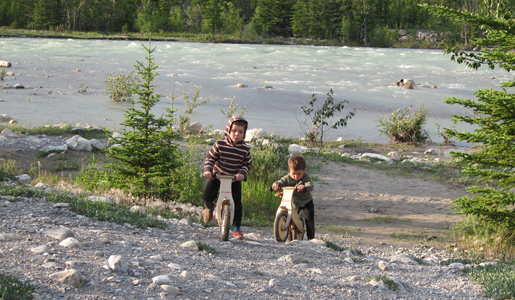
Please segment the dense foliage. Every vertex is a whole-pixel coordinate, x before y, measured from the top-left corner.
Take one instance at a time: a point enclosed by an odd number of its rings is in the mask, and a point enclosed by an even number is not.
[[[417,29],[434,30],[441,34],[440,40],[447,44],[464,43],[478,35],[478,27],[452,19],[448,19],[430,14],[418,4],[440,5],[470,12],[476,12],[480,10],[479,4],[481,0],[458,1],[444,0],[245,0],[120,0],[116,1],[98,0],[1,0],[0,5],[0,25],[16,29],[42,29],[56,31],[66,30],[126,33],[131,32],[155,32],[184,33],[229,34],[247,40],[255,35],[292,37],[343,41],[347,45],[362,45],[391,46],[389,41],[399,36],[394,29],[403,29],[413,33],[415,39]],[[515,4],[511,1],[507,4],[507,9],[515,9]]]
[[[514,240],[515,228],[515,193],[513,189],[515,185],[515,96],[512,92],[515,85],[514,81],[508,80],[495,89],[487,88],[475,91],[476,99],[469,99],[447,98],[445,103],[462,105],[474,113],[474,116],[453,116],[454,122],[461,122],[473,125],[476,129],[470,132],[459,132],[449,128],[446,132],[449,136],[470,142],[483,144],[484,148],[480,151],[469,153],[462,152],[454,153],[455,157],[461,158],[468,166],[463,172],[479,177],[485,186],[477,186],[466,189],[473,195],[459,198],[454,201],[456,207],[464,214],[477,218],[488,231],[503,232],[502,240]],[[486,37],[473,41],[484,49],[481,53],[471,53],[461,52],[451,48],[447,50],[458,63],[465,63],[470,67],[476,69],[484,65],[494,68],[498,66],[507,71],[515,70],[515,20],[507,1],[501,0],[491,0],[485,1],[479,14],[447,9],[442,7],[434,7],[428,8],[434,13],[485,28],[487,32]]]
[[[391,142],[396,143],[416,144],[426,142],[429,138],[428,132],[424,127],[427,121],[427,108],[422,104],[418,104],[416,108],[412,109],[412,106],[402,109],[395,110],[388,118],[384,117],[380,117],[378,120],[378,127],[381,134],[387,136]]]

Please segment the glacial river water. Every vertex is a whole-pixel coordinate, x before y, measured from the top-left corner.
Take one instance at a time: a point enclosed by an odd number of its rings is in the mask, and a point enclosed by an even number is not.
[[[347,108],[356,108],[356,115],[349,122],[347,127],[326,132],[326,140],[362,138],[366,142],[388,142],[388,138],[380,135],[377,126],[377,118],[388,115],[395,110],[422,103],[428,108],[427,128],[433,141],[442,142],[436,131],[435,120],[443,126],[449,126],[452,114],[471,114],[460,106],[443,104],[443,97],[475,98],[473,90],[492,87],[499,90],[499,83],[508,79],[508,73],[498,69],[492,70],[485,68],[475,71],[451,61],[449,56],[437,50],[343,47],[331,47],[237,44],[212,44],[156,41],[151,44],[156,48],[154,57],[159,66],[159,74],[154,82],[158,93],[162,94],[162,100],[152,111],[160,115],[169,104],[173,88],[177,97],[175,107],[184,110],[184,103],[180,96],[185,92],[191,97],[199,86],[201,98],[212,97],[209,103],[195,110],[191,120],[223,130],[226,120],[220,110],[227,111],[231,100],[235,95],[240,109],[247,104],[249,112],[245,115],[251,128],[263,128],[266,132],[292,137],[303,137],[299,123],[306,119],[300,107],[310,102],[313,92],[321,104],[327,98],[326,94],[333,88],[335,101],[348,100]],[[144,61],[146,53],[141,45],[149,42],[130,41],[27,38],[0,38],[0,60],[11,61],[13,76],[7,76],[1,84],[23,84],[25,89],[0,90],[0,113],[8,114],[22,124],[34,126],[56,123],[88,124],[114,128],[124,119],[124,110],[129,107],[128,103],[112,102],[105,93],[104,79],[112,72],[118,73],[133,70],[136,60]],[[434,84],[436,89],[417,87],[411,91],[391,85],[402,78],[413,79],[416,84]],[[85,94],[77,93],[81,84],[88,87]],[[247,88],[232,87],[239,83],[247,84]],[[267,84],[273,89],[263,89]]]

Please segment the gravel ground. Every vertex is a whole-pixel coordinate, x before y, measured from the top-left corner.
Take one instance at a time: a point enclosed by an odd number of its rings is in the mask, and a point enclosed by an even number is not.
[[[141,229],[130,226],[92,220],[69,211],[66,207],[47,202],[43,199],[23,198],[19,199],[0,195],[0,272],[14,276],[35,286],[35,299],[254,299],[487,299],[481,295],[481,286],[472,284],[458,267],[439,266],[438,262],[453,257],[453,253],[424,245],[402,249],[382,242],[372,245],[357,244],[363,256],[353,251],[340,252],[327,247],[323,241],[332,237],[318,233],[316,240],[276,243],[271,228],[261,229],[242,227],[246,240],[220,241],[217,227],[207,228],[187,220],[164,220],[169,226],[164,229]],[[370,276],[386,276],[399,286],[394,292],[381,281],[366,281]],[[196,242],[201,242],[217,250],[215,254],[199,251]]]

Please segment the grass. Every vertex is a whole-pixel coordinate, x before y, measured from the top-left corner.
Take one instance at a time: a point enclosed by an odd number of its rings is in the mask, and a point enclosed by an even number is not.
[[[107,221],[119,224],[123,224],[127,223],[143,229],[149,227],[165,228],[167,226],[164,222],[140,213],[141,212],[131,212],[128,207],[122,206],[118,206],[101,202],[93,202],[85,198],[85,195],[77,197],[63,193],[49,193],[35,189],[20,185],[12,186],[4,185],[0,185],[0,194],[5,195],[19,196],[39,198],[43,198],[50,202],[70,203],[70,210],[76,213],[98,221]]]
[[[0,299],[5,300],[26,300],[33,299],[32,294],[34,291],[34,287],[17,279],[16,277],[0,273]]]
[[[397,217],[394,217],[390,215],[374,215],[373,217],[369,218],[365,218],[362,220],[368,222],[387,223],[410,223],[413,221],[410,219],[401,219]]]
[[[392,280],[387,276],[383,275],[377,275],[379,276],[374,276],[368,277],[365,279],[368,283],[369,282],[375,279],[377,281],[383,281],[384,283],[390,290],[395,291],[399,288],[398,284]]]
[[[216,249],[202,242],[199,241],[198,240],[197,245],[200,251],[203,251],[210,254],[216,254],[220,252]]]
[[[4,125],[0,125],[0,131],[8,128],[14,132],[18,131],[24,134],[36,135],[43,134],[51,136],[71,136],[76,134],[80,134],[82,138],[89,139],[93,139],[106,138],[110,136],[112,132],[106,129],[102,128],[76,128],[69,124],[60,124],[50,125],[35,127],[25,126],[17,124],[10,126]]]
[[[428,233],[423,230],[417,231],[419,232],[413,231],[408,232],[392,233],[390,236],[391,238],[401,240],[409,241],[413,241],[422,243],[426,243],[427,241]],[[439,237],[429,240],[434,242],[438,241],[440,241],[443,239],[442,238],[437,238]]]
[[[357,254],[362,255],[364,254],[358,249],[353,248],[355,247],[342,247],[333,242],[332,242],[328,240],[324,240],[325,243],[327,248],[330,248],[336,251],[342,252],[346,250],[351,249],[355,250]]]
[[[508,261],[501,261],[494,265],[478,266],[474,266],[465,268],[464,271],[470,279],[472,283],[483,285],[483,295],[495,299],[515,299],[515,260],[510,260]]]

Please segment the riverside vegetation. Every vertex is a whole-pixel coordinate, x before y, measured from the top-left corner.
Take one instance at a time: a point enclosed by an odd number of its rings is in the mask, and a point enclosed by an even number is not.
[[[479,14],[488,9],[488,2],[479,1],[417,0],[378,0],[372,1],[352,0],[348,1],[334,0],[321,1],[317,0],[287,1],[255,0],[230,1],[222,0],[197,1],[191,0],[179,2],[171,0],[152,1],[148,0],[95,1],[85,2],[68,0],[49,3],[33,0],[27,0],[21,5],[15,0],[4,0],[0,5],[0,34],[6,36],[44,36],[48,37],[146,39],[150,32],[155,39],[210,42],[274,43],[316,45],[336,45],[415,48],[444,48],[450,46],[459,46],[469,50],[475,46],[471,39],[483,37],[486,33],[483,29],[453,19],[431,14],[419,4],[440,5]],[[514,10],[513,1],[494,1],[509,12]]]

